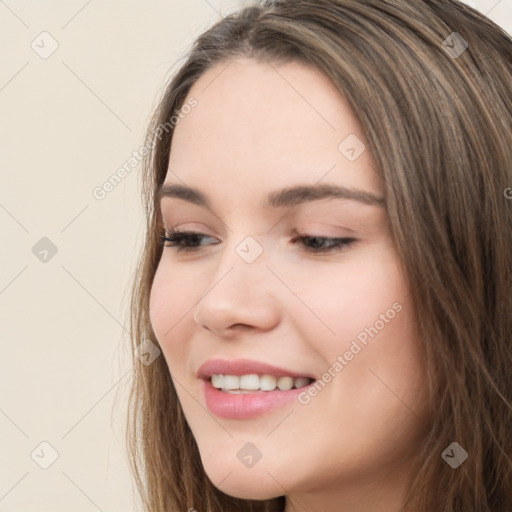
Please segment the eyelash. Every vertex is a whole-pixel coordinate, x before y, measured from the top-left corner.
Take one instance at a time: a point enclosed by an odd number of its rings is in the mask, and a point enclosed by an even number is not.
[[[330,238],[310,235],[311,236],[303,236],[295,238],[293,242],[300,240],[306,251],[317,254],[324,253],[332,253],[341,251],[346,249],[357,240],[353,238],[343,237]],[[168,243],[167,247],[171,247],[178,252],[196,252],[202,247],[199,245],[186,245],[187,242],[196,241],[201,237],[213,238],[201,233],[185,231],[174,231],[163,236],[160,236],[162,244]],[[313,239],[328,241],[329,246],[322,248],[314,248],[304,245],[304,240],[311,240]]]

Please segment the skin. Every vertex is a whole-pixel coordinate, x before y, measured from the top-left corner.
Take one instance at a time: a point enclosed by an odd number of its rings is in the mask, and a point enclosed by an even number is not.
[[[270,191],[298,184],[332,183],[384,196],[383,184],[357,119],[333,84],[316,69],[299,63],[271,64],[244,58],[218,64],[204,74],[188,93],[199,104],[176,126],[166,181],[199,188],[211,201],[211,209],[176,198],[164,198],[160,206],[166,229],[190,230],[206,234],[198,251],[187,253],[165,246],[151,289],[150,317],[186,417],[197,442],[206,474],[219,489],[238,498],[261,499],[287,495],[286,512],[313,511],[398,512],[412,462],[424,432],[426,372],[406,279],[390,233],[386,208],[352,200],[324,199],[284,208],[265,208],[260,204]],[[224,359],[249,358],[321,377],[348,348],[359,333],[371,326],[397,302],[403,307],[306,406],[296,401],[252,419],[238,420],[215,417],[207,410],[197,370],[202,363],[217,356]],[[315,254],[296,241],[295,228],[301,236],[354,237],[356,242],[340,251]],[[337,146],[350,134],[355,134],[367,147],[355,161],[349,161]],[[248,265],[235,250],[248,235],[257,240],[264,252]],[[249,441],[263,453],[260,462],[247,469],[235,455]]]

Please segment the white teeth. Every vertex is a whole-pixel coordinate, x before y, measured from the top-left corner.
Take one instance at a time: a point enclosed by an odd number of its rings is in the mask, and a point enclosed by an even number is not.
[[[260,378],[255,374],[250,374],[248,375],[244,375],[240,377],[240,389],[247,390],[256,390],[260,389]]]
[[[259,376],[256,374],[250,374],[239,376],[216,374],[212,374],[211,379],[213,387],[231,393],[243,394],[252,391],[272,391],[278,388],[279,390],[286,391],[294,388],[300,388],[308,385],[313,380],[305,377],[294,378],[290,376],[283,376],[278,378],[272,375],[266,374]]]
[[[271,375],[263,375],[260,379],[260,389],[263,391],[271,391],[275,389],[277,384],[277,378]]]
[[[219,374],[215,374],[211,376],[211,380],[212,384],[214,387],[219,389],[223,387],[223,384],[224,376]]]
[[[240,389],[240,377],[237,376],[225,375],[223,381],[223,388],[226,389]]]
[[[291,390],[294,384],[294,380],[292,377],[284,376],[285,377],[280,377],[277,381],[277,387],[281,390]]]

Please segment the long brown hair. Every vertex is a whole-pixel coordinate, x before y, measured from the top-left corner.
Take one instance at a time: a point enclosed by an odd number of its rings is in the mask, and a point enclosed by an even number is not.
[[[427,360],[429,389],[434,411],[416,466],[412,469],[408,505],[412,511],[460,512],[512,511],[512,201],[505,192],[512,187],[512,39],[504,30],[471,8],[454,0],[281,0],[251,5],[222,19],[197,39],[186,60],[168,84],[146,135],[154,146],[145,160],[142,193],[147,222],[146,238],[132,283],[130,313],[132,354],[144,339],[159,346],[149,320],[149,293],[162,251],[160,213],[154,208],[154,193],[167,174],[174,125],[168,121],[180,111],[194,82],[210,67],[242,56],[273,63],[296,61],[315,66],[331,79],[353,110],[362,127],[385,184],[385,195],[391,230],[408,279]],[[202,466],[197,446],[185,419],[163,356],[147,366],[133,357],[134,372],[130,398],[127,440],[131,465],[145,512],[166,512],[193,509],[199,512],[283,511],[284,497],[260,502],[227,497],[209,481]],[[440,454],[455,440],[470,454],[456,471],[444,462]]]

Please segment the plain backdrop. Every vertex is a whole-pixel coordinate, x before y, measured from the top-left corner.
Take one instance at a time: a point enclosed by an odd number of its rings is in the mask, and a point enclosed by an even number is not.
[[[0,226],[2,237],[0,256],[0,454],[0,512],[50,511],[55,512],[134,512],[135,501],[124,445],[124,399],[132,371],[125,356],[127,337],[128,285],[143,238],[144,220],[140,197],[140,164],[100,200],[93,193],[144,144],[144,130],[163,88],[195,38],[221,16],[242,5],[244,1],[198,0],[66,0],[0,0]],[[512,33],[512,0],[477,0],[468,2]]]

